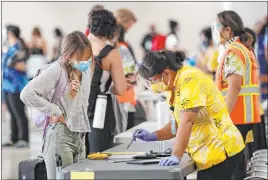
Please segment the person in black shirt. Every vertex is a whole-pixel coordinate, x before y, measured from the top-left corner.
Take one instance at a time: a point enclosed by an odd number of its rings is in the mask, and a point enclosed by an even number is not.
[[[142,41],[141,45],[145,53],[151,50],[153,37],[157,34],[155,29],[155,25],[151,24],[153,25],[150,25],[150,32],[144,36],[143,40]]]

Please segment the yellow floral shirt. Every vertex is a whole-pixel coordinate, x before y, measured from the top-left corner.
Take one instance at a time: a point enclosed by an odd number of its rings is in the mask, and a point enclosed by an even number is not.
[[[230,157],[242,151],[245,146],[241,135],[239,131],[233,123],[229,115],[227,107],[223,97],[212,80],[206,75],[197,69],[193,67],[184,66],[181,70],[178,71],[174,84],[175,88],[173,92],[175,97],[173,102],[174,110],[174,116],[179,126],[180,122],[180,111],[186,109],[198,107],[200,108],[196,119],[193,126],[189,142],[187,147],[187,151],[198,167],[201,170],[209,168],[224,161],[227,157]]]

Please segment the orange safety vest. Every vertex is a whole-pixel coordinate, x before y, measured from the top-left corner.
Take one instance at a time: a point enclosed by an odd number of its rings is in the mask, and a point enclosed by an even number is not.
[[[238,96],[238,99],[235,106],[230,115],[232,120],[234,124],[246,124],[259,123],[260,121],[259,93],[258,72],[258,68],[256,59],[253,53],[240,42],[240,40],[236,40],[230,44],[224,55],[219,67],[216,77],[216,85],[220,90],[223,96],[225,96],[227,92],[228,86],[228,82],[224,80],[223,75],[224,77],[223,67],[224,69],[225,62],[224,60],[231,51],[235,53],[243,62],[244,67],[245,71],[242,84],[241,89]]]

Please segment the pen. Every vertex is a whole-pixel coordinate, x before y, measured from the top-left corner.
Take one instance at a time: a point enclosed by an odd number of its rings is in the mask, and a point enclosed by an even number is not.
[[[126,149],[127,150],[134,141],[135,137],[139,132],[139,130],[137,130],[133,138],[132,139],[132,140],[129,144]]]

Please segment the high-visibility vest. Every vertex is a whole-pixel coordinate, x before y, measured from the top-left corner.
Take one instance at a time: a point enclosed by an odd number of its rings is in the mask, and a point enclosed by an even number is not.
[[[230,44],[224,55],[219,67],[216,77],[216,83],[222,94],[224,96],[226,95],[228,87],[228,82],[223,80],[224,74],[223,70],[225,65],[225,59],[229,52],[234,52],[243,62],[244,67],[245,71],[241,88],[236,104],[231,113],[230,113],[232,121],[236,124],[251,124],[260,122],[260,112],[259,93],[258,72],[258,68],[256,59],[253,53],[245,46],[239,41],[241,40],[236,40]]]

